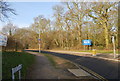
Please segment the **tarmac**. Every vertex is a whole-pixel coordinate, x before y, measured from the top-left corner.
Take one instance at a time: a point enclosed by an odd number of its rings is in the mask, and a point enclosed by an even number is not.
[[[80,68],[93,75],[94,77],[95,75],[95,78],[106,80],[107,79],[118,79],[118,65],[120,61],[119,56],[119,54],[116,54],[116,58],[114,58],[114,54],[110,53],[96,53],[96,55],[93,55],[92,52],[79,52],[71,51],[51,50],[46,50],[41,52],[46,53],[50,54],[49,53],[54,55],[57,56],[67,59],[78,65]],[[77,74],[75,70],[75,73],[72,74]],[[105,69],[100,69],[103,68]]]
[[[72,51],[68,51],[54,50],[45,50],[47,51],[54,52],[63,53],[70,54],[74,55],[81,56],[89,57],[102,59],[107,60],[115,61],[120,62],[120,54],[116,54],[116,58],[114,58],[114,54],[112,53],[96,53],[95,55],[91,53],[93,52],[78,52]]]

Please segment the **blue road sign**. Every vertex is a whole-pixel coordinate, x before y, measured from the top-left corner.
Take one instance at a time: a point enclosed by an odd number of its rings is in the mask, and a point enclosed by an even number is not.
[[[39,42],[41,39],[38,39]]]
[[[92,41],[88,39],[89,40],[82,40],[82,45],[92,45],[91,41],[92,43]]]
[[[0,46],[6,46],[7,44],[7,36],[5,35],[0,34]]]

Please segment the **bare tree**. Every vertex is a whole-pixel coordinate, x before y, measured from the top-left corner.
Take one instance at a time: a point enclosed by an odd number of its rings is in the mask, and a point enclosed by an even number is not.
[[[13,23],[9,23],[3,27],[2,30],[3,33],[9,36],[11,36],[15,33],[18,28],[18,27],[12,24]]]
[[[109,46],[109,36],[110,34],[109,35],[110,30],[113,26],[115,24],[112,24],[116,22],[112,21],[116,19],[113,19],[113,17],[111,22],[111,16],[112,18],[111,14],[112,16],[115,12],[117,15],[115,7],[116,8],[117,7],[115,2],[102,2],[98,3],[92,3],[91,6],[92,4],[90,11],[89,12],[89,16],[94,19],[95,23],[102,25],[102,27],[104,30],[105,44],[107,46],[105,46],[107,50]]]
[[[15,10],[11,8],[10,9],[10,4],[8,2],[4,2],[4,0],[1,0],[0,3],[0,20],[3,21],[5,20],[3,19],[9,18],[9,14],[13,14],[16,15]]]
[[[113,2],[107,3],[104,2],[100,3],[93,2],[89,3],[85,2],[65,2],[66,7],[60,6],[62,5],[57,5],[53,6],[54,15],[53,13],[54,19],[55,20],[51,21],[55,23],[51,23],[50,24],[51,20],[47,19],[43,16],[39,16],[34,19],[34,23],[31,25],[32,27],[31,29],[35,31],[37,33],[39,33],[39,28],[41,32],[42,44],[43,48],[47,49],[50,48],[59,48],[66,49],[64,48],[75,49],[83,49],[82,42],[82,40],[87,39],[91,39],[94,45],[94,47],[102,49],[105,47],[108,49],[109,45],[113,45],[109,42],[111,41],[110,36],[113,34],[115,34],[117,38],[116,40],[116,42],[118,38],[117,34],[118,36],[117,30],[118,32],[117,21],[117,4]],[[111,29],[115,29],[114,31]],[[49,26],[51,25],[52,27]]]
[[[17,40],[15,41],[19,41],[25,49],[28,49],[30,47],[31,48],[35,48],[37,43],[38,43],[37,38],[38,34],[34,31],[33,31],[29,28],[20,28],[16,31],[18,32],[14,32],[16,33],[12,36]]]
[[[64,27],[65,29],[64,22],[64,7],[60,5],[56,5],[54,6],[53,7],[54,14],[53,15],[55,19],[54,23],[55,21],[54,25],[56,32],[57,30],[56,36],[57,34],[57,38],[54,39],[55,42],[57,46],[59,46],[63,48],[64,47],[64,43],[63,38],[64,38],[63,33]]]

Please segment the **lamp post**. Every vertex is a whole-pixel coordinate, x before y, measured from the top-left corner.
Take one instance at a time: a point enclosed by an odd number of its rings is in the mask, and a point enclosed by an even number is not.
[[[39,54],[41,52],[40,48],[41,48],[40,42],[41,44],[40,33],[40,29],[39,30],[39,35],[38,39],[39,43],[38,41],[39,45],[38,43],[39,47]],[[39,24],[40,28],[42,26],[41,24],[43,23],[41,23],[43,19],[42,17],[39,22],[40,22]]]
[[[39,43],[38,41],[39,45],[38,43],[39,47],[39,54],[41,52],[40,49],[40,40],[41,42],[40,35],[40,28],[39,31],[39,38],[38,39]]]

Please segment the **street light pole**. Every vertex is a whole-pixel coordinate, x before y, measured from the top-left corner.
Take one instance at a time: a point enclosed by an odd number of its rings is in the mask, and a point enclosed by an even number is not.
[[[41,52],[40,47],[41,47],[40,42],[41,44],[40,33],[40,29],[39,27],[39,39],[38,37],[39,43],[39,54]],[[43,25],[39,24],[40,28],[42,26]],[[40,19],[43,20],[43,18]],[[42,21],[41,20],[41,22],[42,22]]]
[[[40,49],[40,28],[39,30],[39,39],[38,37],[39,45],[39,54],[41,52]]]

